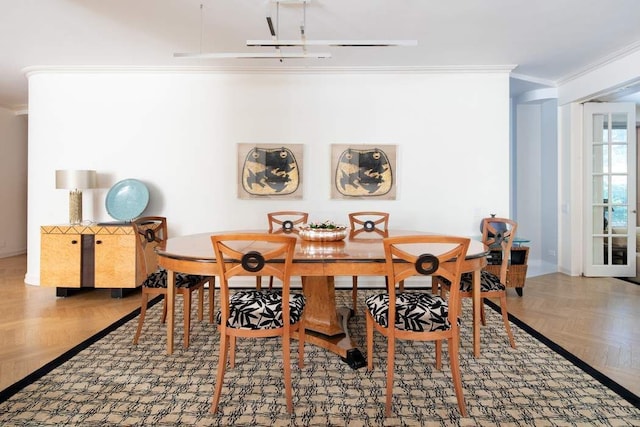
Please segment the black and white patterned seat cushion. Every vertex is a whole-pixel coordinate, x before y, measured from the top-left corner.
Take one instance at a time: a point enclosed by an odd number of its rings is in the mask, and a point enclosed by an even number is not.
[[[160,269],[148,276],[142,285],[143,287],[154,288],[167,288],[167,271],[163,269]],[[181,288],[190,288],[201,282],[204,278],[203,276],[180,273],[176,273],[176,287]]]
[[[230,299],[230,316],[227,323],[227,327],[239,329],[274,329],[283,327],[284,325],[282,318],[282,295],[281,291],[269,290],[259,291],[239,291],[232,295]],[[305,299],[303,295],[299,294],[290,294],[289,298],[290,310],[290,324],[295,324],[301,319],[305,304]],[[221,324],[221,312],[219,310],[216,318],[218,324]]]
[[[504,284],[500,282],[500,278],[492,273],[482,270],[481,273],[481,292],[500,291],[506,288]],[[472,283],[473,277],[472,273],[468,272],[461,275],[460,291],[464,292],[472,292]],[[450,281],[441,276],[440,278],[445,284],[450,285]]]
[[[421,332],[428,331],[449,330],[451,327],[448,317],[448,302],[439,296],[426,293],[400,293],[396,295],[396,314],[395,325],[397,329]],[[388,327],[389,294],[379,294],[371,296],[366,299],[366,304],[375,321],[383,327]]]

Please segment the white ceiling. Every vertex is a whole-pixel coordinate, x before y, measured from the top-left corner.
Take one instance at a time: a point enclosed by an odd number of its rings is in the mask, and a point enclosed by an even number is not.
[[[314,67],[347,68],[469,66],[514,65],[514,76],[523,78],[519,91],[542,84],[551,86],[617,55],[640,48],[640,0],[309,0],[304,19],[301,5],[282,4],[278,7],[266,0],[0,0],[0,105],[16,108],[27,103],[27,82],[23,69],[29,66],[69,65],[251,67]],[[202,30],[202,50],[209,52],[273,52],[274,48],[246,47],[246,39],[270,39],[266,18],[269,13],[276,23],[279,39],[299,39],[299,26],[305,20],[307,39],[417,39],[417,47],[368,48],[308,47],[309,52],[331,52],[332,59],[248,59],[206,60],[174,58],[173,52],[199,51]],[[300,48],[287,48],[286,51],[300,52]]]

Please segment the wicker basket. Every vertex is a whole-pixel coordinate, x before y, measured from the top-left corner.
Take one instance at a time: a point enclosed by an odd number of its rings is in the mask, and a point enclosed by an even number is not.
[[[523,263],[521,264],[511,264],[508,266],[507,273],[506,286],[512,288],[524,288],[527,270],[528,252],[529,248],[521,246],[522,247],[514,247],[511,249],[512,253],[512,259],[517,257],[518,261]],[[500,274],[500,265],[494,265],[490,264],[483,269],[499,277]],[[518,253],[519,252],[524,251],[524,255],[520,253],[514,256],[514,252]]]
[[[506,286],[511,288],[524,287],[526,277],[527,269],[528,265],[509,265],[507,272]],[[488,265],[483,269],[499,277],[500,271],[500,265]]]

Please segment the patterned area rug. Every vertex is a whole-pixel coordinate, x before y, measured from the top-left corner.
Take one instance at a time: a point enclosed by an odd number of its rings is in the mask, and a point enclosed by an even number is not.
[[[365,368],[353,370],[336,355],[309,344],[305,348],[305,369],[299,370],[295,361],[295,345],[292,350],[294,397],[294,415],[287,414],[281,378],[280,347],[276,339],[238,341],[236,369],[227,369],[219,414],[209,414],[217,360],[218,337],[214,327],[207,323],[193,322],[190,347],[184,350],[179,339],[173,356],[165,355],[166,330],[159,322],[161,303],[150,308],[139,346],[131,344],[138,318],[133,317],[39,379],[32,378],[1,393],[0,424],[4,426],[117,425],[313,426],[514,425],[548,426],[591,425],[640,426],[640,410],[636,401],[624,399],[513,323],[517,349],[510,348],[500,317],[492,310],[487,310],[487,326],[482,328],[482,356],[477,359],[472,356],[471,306],[465,301],[461,332],[461,367],[468,417],[459,417],[445,349],[442,372],[434,369],[434,343],[400,342],[397,346],[396,374],[392,417],[384,418],[384,401],[386,345],[382,336],[375,334],[375,370],[369,373]],[[365,321],[363,313],[348,322],[352,336],[365,351]],[[340,304],[350,306],[350,291],[336,291]],[[362,300],[374,290],[359,292]],[[176,325],[182,325],[177,315]]]

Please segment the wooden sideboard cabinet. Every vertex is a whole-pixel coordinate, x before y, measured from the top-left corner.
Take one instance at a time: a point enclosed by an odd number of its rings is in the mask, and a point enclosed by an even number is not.
[[[113,297],[121,297],[127,288],[136,288],[147,277],[143,266],[138,260],[143,254],[137,254],[136,237],[132,225],[54,225],[41,227],[41,255],[40,282],[42,286],[56,287],[56,296],[67,296],[70,290],[81,288],[111,288]]]

